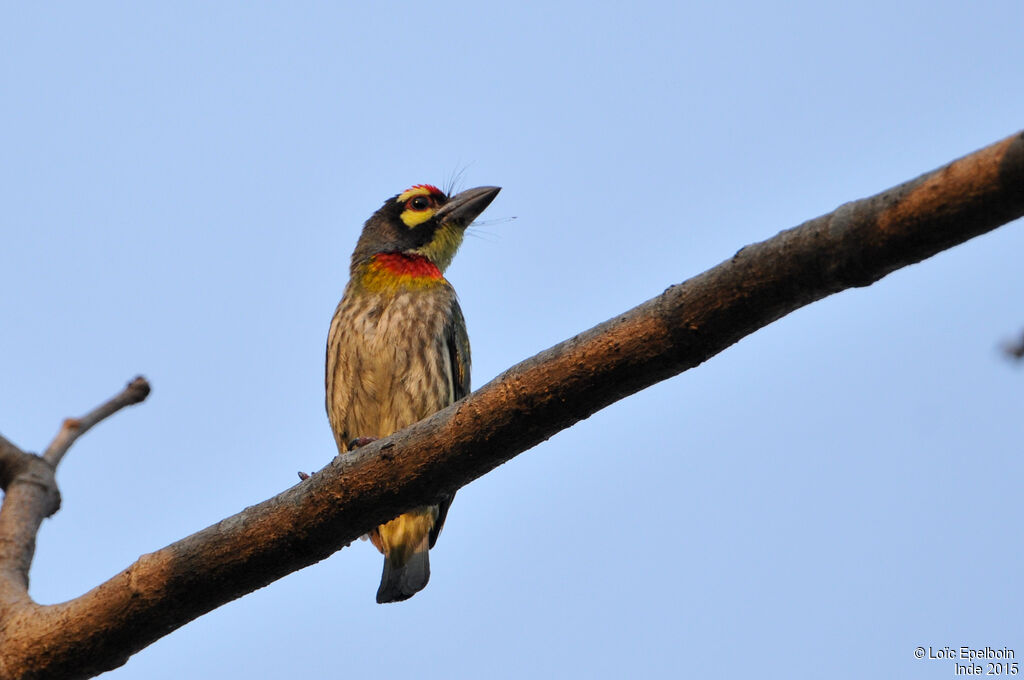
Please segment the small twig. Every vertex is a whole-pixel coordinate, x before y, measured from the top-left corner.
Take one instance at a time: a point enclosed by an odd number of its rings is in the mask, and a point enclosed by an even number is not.
[[[64,421],[59,432],[44,453],[42,457],[55,468],[59,463],[70,447],[79,437],[98,423],[125,407],[142,402],[150,394],[150,386],[144,377],[138,376],[127,385],[122,392],[111,399],[80,418],[69,418]]]

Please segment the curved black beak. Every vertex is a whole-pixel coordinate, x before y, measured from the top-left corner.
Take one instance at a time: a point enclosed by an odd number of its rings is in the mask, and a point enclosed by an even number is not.
[[[435,219],[441,224],[465,228],[483,212],[500,192],[501,188],[492,186],[482,186],[463,191],[450,198],[435,214]]]

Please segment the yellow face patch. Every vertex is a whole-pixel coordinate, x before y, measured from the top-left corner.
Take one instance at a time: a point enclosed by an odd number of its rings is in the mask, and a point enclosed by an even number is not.
[[[412,228],[429,220],[436,213],[437,203],[432,194],[440,192],[432,185],[416,185],[399,195],[396,200],[407,207],[400,215],[401,220],[407,227]]]
[[[402,212],[400,216],[403,223],[408,227],[412,228],[430,219],[434,213],[433,209],[428,208],[423,210],[417,210],[407,209]]]

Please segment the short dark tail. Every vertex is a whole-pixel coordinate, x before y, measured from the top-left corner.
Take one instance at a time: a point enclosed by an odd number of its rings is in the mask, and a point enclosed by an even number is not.
[[[376,597],[377,603],[384,603],[404,601],[424,588],[428,583],[430,574],[429,561],[429,552],[424,542],[422,549],[412,554],[406,562],[400,566],[395,566],[392,560],[385,557],[381,582]]]

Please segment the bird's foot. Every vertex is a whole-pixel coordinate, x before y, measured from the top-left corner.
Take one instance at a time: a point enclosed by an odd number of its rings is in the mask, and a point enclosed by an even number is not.
[[[357,437],[348,442],[347,447],[349,451],[365,446],[377,440],[377,437]],[[297,474],[300,480],[304,481],[310,478],[311,475],[302,471],[298,471]]]

